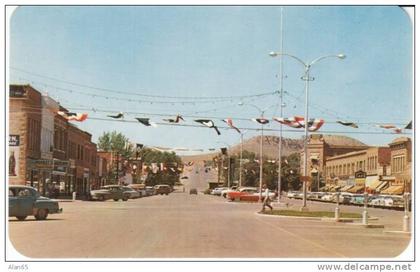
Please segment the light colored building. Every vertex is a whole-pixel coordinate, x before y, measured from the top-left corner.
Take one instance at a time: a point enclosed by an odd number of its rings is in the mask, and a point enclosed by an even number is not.
[[[355,172],[360,171],[366,172],[366,177],[365,184],[371,191],[382,189],[386,184],[384,181],[386,176],[390,174],[390,153],[391,151],[389,147],[371,147],[364,150],[351,152],[327,158],[325,165],[325,175],[326,185],[330,186],[334,185],[338,187],[348,186],[349,187],[355,185]],[[364,190],[364,186],[359,186],[351,189],[356,192]]]
[[[392,141],[389,145],[391,150],[390,155],[391,173],[390,186],[385,193],[394,194],[399,194],[405,192],[412,192],[412,143],[410,138],[406,137],[401,137]]]

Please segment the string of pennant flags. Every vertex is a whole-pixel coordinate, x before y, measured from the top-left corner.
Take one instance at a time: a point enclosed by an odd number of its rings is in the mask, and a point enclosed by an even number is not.
[[[304,118],[300,116],[287,117],[289,118],[279,117],[273,117],[272,120],[292,128],[299,129],[305,128],[306,124],[308,127],[308,131],[314,132],[319,130],[325,123],[324,119],[316,118],[312,118],[306,123]],[[65,118],[69,121],[75,121],[82,122],[88,119],[88,113],[79,113],[59,111],[57,113]],[[412,128],[412,120],[405,127],[401,127],[391,124],[386,124],[374,125],[377,127],[389,130],[393,130],[394,133],[398,134],[402,133],[404,129],[411,130]],[[220,131],[213,120],[209,119],[194,119],[194,122],[198,123],[215,131],[217,135],[221,135]],[[135,117],[134,119],[144,126],[158,127],[155,122],[150,121],[150,118],[140,117]],[[186,121],[179,113],[173,118],[161,119],[170,124],[178,124]],[[241,133],[241,131],[238,127],[234,125],[232,118],[227,118],[220,120],[239,133]],[[358,123],[339,120],[335,123],[348,127],[359,129]],[[270,120],[265,118],[259,117],[261,118],[252,118],[251,120],[261,125],[265,125],[270,123]],[[125,115],[122,111],[117,113],[108,115],[106,116],[116,120],[119,119],[124,119]]]

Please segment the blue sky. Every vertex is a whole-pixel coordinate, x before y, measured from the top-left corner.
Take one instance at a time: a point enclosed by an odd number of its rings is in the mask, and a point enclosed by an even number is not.
[[[47,92],[69,110],[88,113],[91,118],[106,118],[107,113],[98,110],[133,112],[138,114],[126,114],[125,120],[132,120],[136,117],[151,117],[152,121],[160,122],[163,117],[141,113],[196,116],[206,118],[211,116],[217,125],[226,126],[219,119],[230,117],[251,118],[260,115],[253,106],[239,106],[240,98],[203,104],[159,103],[176,100],[163,97],[152,104],[106,98],[106,96],[137,100],[147,98],[131,95],[107,92],[99,88],[129,93],[180,97],[239,96],[279,91],[280,58],[270,58],[267,53],[280,50],[281,36],[281,7],[216,7],[145,7],[39,7],[20,7],[14,12],[10,24],[10,83],[29,83],[42,92]],[[406,13],[398,7],[305,6],[301,7],[286,6],[283,10],[283,51],[295,55],[308,62],[320,56],[343,53],[347,56],[344,60],[329,58],[312,66],[311,75],[316,79],[309,84],[310,118],[323,118],[327,123],[318,131],[337,131],[372,145],[386,145],[399,135],[373,134],[388,131],[375,127],[374,123],[390,123],[402,127],[412,119],[412,24]],[[223,130],[219,137],[213,130],[206,128],[160,126],[153,128],[134,123],[111,122],[90,119],[77,125],[92,134],[94,142],[104,131],[119,130],[133,141],[155,146],[198,148],[218,147],[239,142],[239,134],[233,130]],[[284,96],[284,116],[304,115],[304,83],[300,78],[303,73],[302,66],[292,59],[284,58],[284,89],[288,94]],[[272,95],[243,101],[261,108],[272,106],[266,113],[268,118],[279,115],[279,95]],[[360,122],[360,129],[349,128],[333,123],[338,120]],[[240,127],[259,128],[251,121],[234,119],[234,124]],[[302,132],[284,132],[285,137],[296,138],[304,136]],[[246,138],[259,134],[259,131],[248,131]],[[278,123],[272,122],[267,128],[279,129]],[[186,124],[192,124],[193,118],[186,118]],[[82,87],[78,85],[92,86],[97,89]],[[274,136],[278,132],[266,132]]]

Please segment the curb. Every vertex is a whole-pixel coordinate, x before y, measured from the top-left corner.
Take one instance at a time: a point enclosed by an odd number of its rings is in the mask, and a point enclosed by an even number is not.
[[[277,215],[263,214],[259,213],[261,212],[255,212],[256,215],[263,216],[279,218],[286,218],[299,219],[312,220],[317,221],[318,219],[320,222],[322,217],[310,217],[294,216]]]
[[[356,223],[352,223],[352,225],[359,226],[366,228],[384,228],[385,226],[381,224],[370,224]]]
[[[401,231],[395,230],[393,231],[384,231],[384,233],[397,234],[399,234],[411,236],[412,233],[409,231]]]

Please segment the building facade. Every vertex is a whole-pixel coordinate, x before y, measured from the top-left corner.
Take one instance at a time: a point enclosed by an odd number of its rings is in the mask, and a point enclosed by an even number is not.
[[[51,98],[39,92],[29,85],[10,85],[9,114],[9,158],[8,162],[9,178],[9,184],[29,185],[35,187],[41,194],[54,197],[65,196],[70,196],[72,192],[76,192],[80,195],[87,195],[90,189],[96,182],[96,144],[92,143],[90,134],[78,128],[56,112],[59,111],[68,111]]]
[[[412,182],[412,143],[410,138],[406,137],[399,137],[389,144],[391,151],[390,157],[391,171],[391,175],[395,179],[391,181],[391,185],[399,186],[403,186],[405,192],[411,192]]]
[[[8,171],[9,183],[14,184],[33,185],[39,174],[38,168],[32,162],[41,158],[41,111],[42,105],[40,93],[28,85],[10,85],[9,92],[9,144]]]
[[[351,152],[368,149],[368,146],[358,140],[345,136],[333,135],[311,134],[307,146],[307,167],[308,171],[307,175],[311,177],[312,183],[307,185],[315,189],[319,189],[321,186],[321,180],[325,180],[326,176],[325,173],[325,165],[328,158]],[[301,154],[300,167],[301,175],[304,175],[303,170],[303,151]]]

